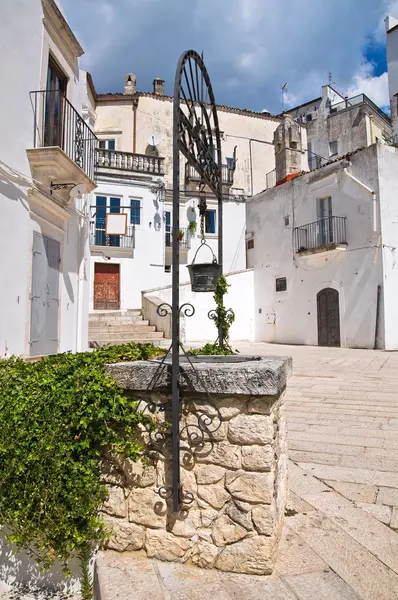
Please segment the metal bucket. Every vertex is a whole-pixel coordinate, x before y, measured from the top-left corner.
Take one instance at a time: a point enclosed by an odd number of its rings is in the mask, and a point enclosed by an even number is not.
[[[222,274],[222,267],[217,262],[217,260],[210,246],[203,242],[196,252],[193,261],[191,265],[186,265],[189,271],[192,291],[197,292],[211,292],[215,291],[218,281]],[[195,264],[196,256],[200,248],[206,245],[209,247],[213,255],[213,261],[210,263],[201,263]]]

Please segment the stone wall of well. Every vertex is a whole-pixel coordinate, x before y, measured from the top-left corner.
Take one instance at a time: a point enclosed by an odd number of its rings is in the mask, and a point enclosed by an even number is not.
[[[257,372],[248,379],[248,363],[231,366],[212,379],[208,366],[202,376],[208,374],[216,391],[209,396],[193,379],[184,389],[180,424],[181,444],[181,487],[182,507],[178,514],[173,513],[171,499],[167,497],[172,480],[171,451],[170,438],[167,434],[167,423],[171,422],[170,407],[171,397],[167,390],[153,390],[142,394],[142,362],[138,373],[132,365],[115,365],[110,368],[117,381],[142,400],[141,408],[148,408],[160,428],[150,433],[143,430],[142,437],[146,456],[136,464],[130,461],[118,462],[108,456],[103,462],[103,476],[109,490],[109,498],[103,507],[104,517],[111,533],[106,548],[119,551],[144,550],[148,556],[162,560],[189,562],[200,567],[252,574],[268,574],[272,571],[282,530],[287,491],[286,424],[284,410],[284,391],[290,364],[288,360],[272,360],[272,366],[263,359],[256,364]],[[162,429],[166,423],[166,436]]]

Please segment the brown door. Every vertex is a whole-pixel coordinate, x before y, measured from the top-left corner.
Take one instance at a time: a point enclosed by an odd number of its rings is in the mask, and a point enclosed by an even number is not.
[[[318,330],[318,345],[323,346],[340,347],[340,330],[339,307],[339,295],[338,291],[331,288],[327,288],[320,291],[317,296]]]
[[[65,98],[67,83],[67,78],[50,56],[49,60],[47,76],[47,85],[45,103],[44,146],[58,146],[63,148],[63,135],[65,116],[65,111],[66,107]]]
[[[120,310],[120,265],[118,264],[95,263],[94,286],[94,310]]]

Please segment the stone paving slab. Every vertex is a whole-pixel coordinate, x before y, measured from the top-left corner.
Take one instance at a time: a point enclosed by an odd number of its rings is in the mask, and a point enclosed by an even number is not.
[[[336,574],[330,572],[316,572],[287,577],[285,581],[295,593],[300,600],[309,600],[312,598],[315,600],[360,600],[360,597],[341,579]]]

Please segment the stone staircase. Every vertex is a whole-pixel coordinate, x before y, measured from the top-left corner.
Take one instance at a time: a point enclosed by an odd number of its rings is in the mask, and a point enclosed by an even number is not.
[[[130,309],[123,311],[96,311],[89,315],[89,346],[93,348],[105,345],[114,345],[125,344],[129,342],[144,343],[150,343],[164,345],[164,333],[157,331],[155,326],[151,326],[148,320],[144,320],[140,309]]]

